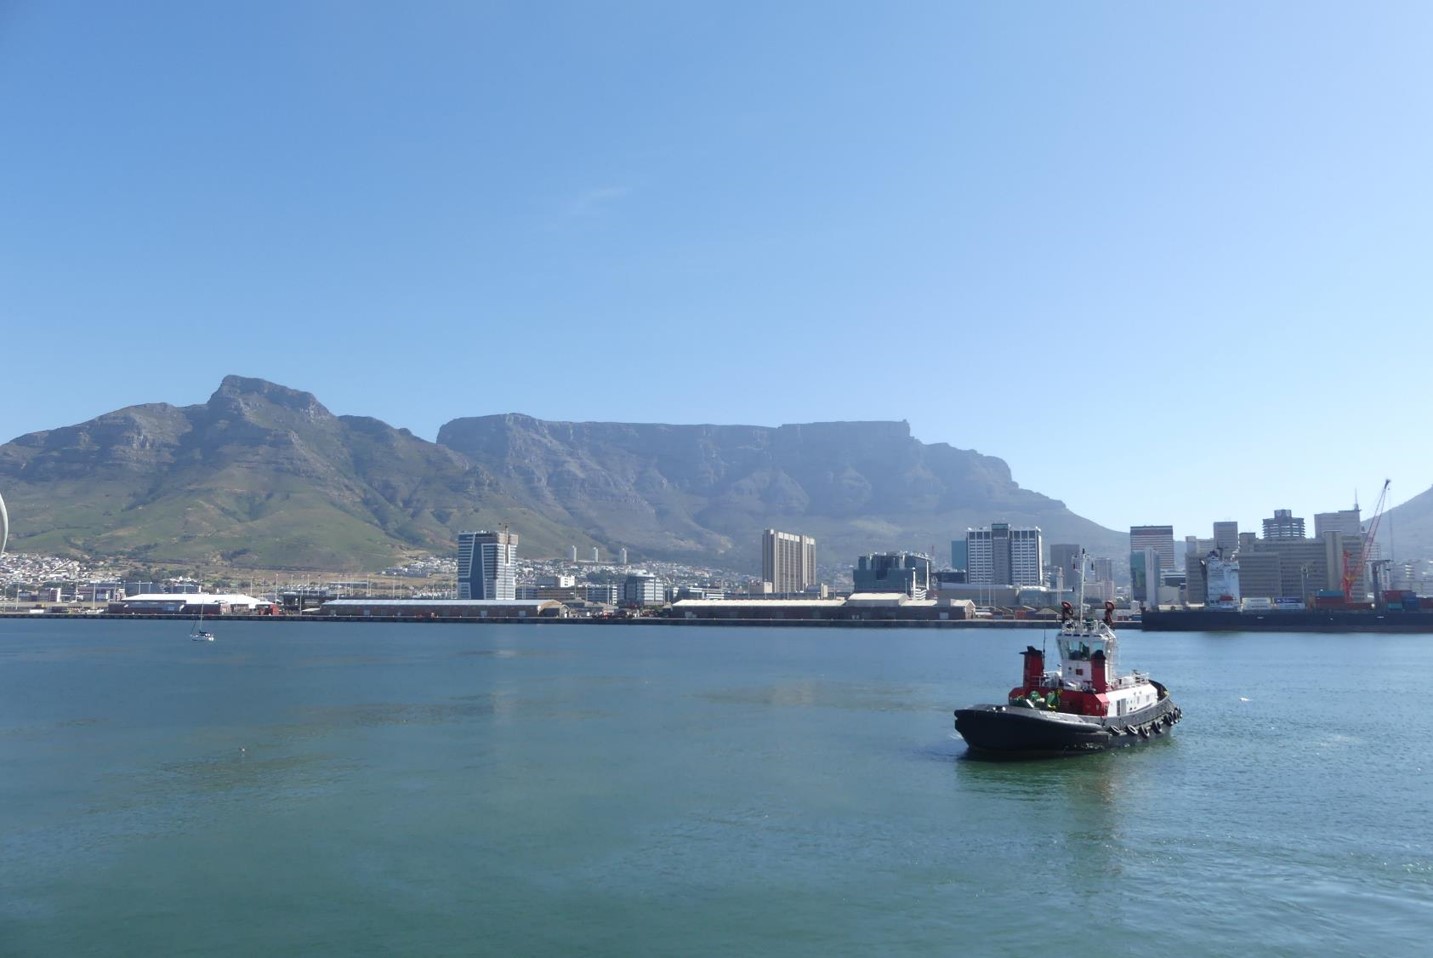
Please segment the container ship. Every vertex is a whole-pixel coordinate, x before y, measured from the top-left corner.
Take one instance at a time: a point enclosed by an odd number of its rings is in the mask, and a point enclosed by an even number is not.
[[[1149,631],[1259,632],[1264,631],[1354,633],[1433,633],[1433,597],[1420,596],[1408,590],[1382,591],[1378,601],[1350,602],[1336,589],[1315,593],[1311,608],[1302,603],[1256,602],[1246,599],[1239,608],[1165,609],[1146,609],[1142,616],[1142,630]]]

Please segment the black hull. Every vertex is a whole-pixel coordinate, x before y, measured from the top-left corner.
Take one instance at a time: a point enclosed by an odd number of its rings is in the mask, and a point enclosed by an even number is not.
[[[1185,631],[1228,632],[1433,633],[1433,610],[1403,611],[1319,610],[1274,610],[1257,612],[1216,609],[1199,610],[1144,611],[1140,628],[1147,632],[1181,632]]]
[[[1005,757],[1031,757],[1084,753],[1128,746],[1160,738],[1169,733],[1181,717],[1180,711],[1166,694],[1155,705],[1132,714],[1115,718],[1080,716],[1009,705],[978,705],[955,711],[955,727],[973,753]]]

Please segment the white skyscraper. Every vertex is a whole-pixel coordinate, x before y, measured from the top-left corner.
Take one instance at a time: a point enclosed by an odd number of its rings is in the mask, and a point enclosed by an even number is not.
[[[458,599],[516,599],[515,565],[518,534],[506,531],[459,532],[458,541]]]
[[[815,557],[815,541],[812,537],[768,529],[763,532],[762,545],[763,580],[771,584],[772,591],[779,594],[797,593],[816,583]]]
[[[971,583],[986,583],[996,585],[1022,585],[1037,586],[1042,584],[1042,570],[1043,537],[1040,528],[1013,528],[1007,523],[993,523],[989,529],[967,529],[967,581]]]

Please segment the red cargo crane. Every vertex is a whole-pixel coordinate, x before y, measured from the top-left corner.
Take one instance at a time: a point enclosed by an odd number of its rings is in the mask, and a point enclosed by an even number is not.
[[[1384,483],[1366,532],[1362,538],[1362,542],[1356,562],[1351,561],[1352,557],[1349,552],[1345,551],[1342,584],[1345,602],[1353,602],[1351,593],[1352,587],[1366,566],[1371,553],[1383,512],[1387,495],[1391,481],[1386,479]]]

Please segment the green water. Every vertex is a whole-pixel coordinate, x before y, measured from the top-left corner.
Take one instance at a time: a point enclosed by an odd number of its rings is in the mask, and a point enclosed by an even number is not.
[[[1433,672],[1433,636],[1125,634],[1123,657],[1167,684],[1187,716],[1171,738],[1105,755],[1010,765],[968,761],[950,723],[952,707],[999,697],[1019,678],[1018,650],[1041,633],[472,625],[298,625],[218,621],[216,644],[189,642],[186,627],[150,622],[0,620],[0,955],[77,955],[1426,955],[1433,932],[1433,728],[1424,678]]]

